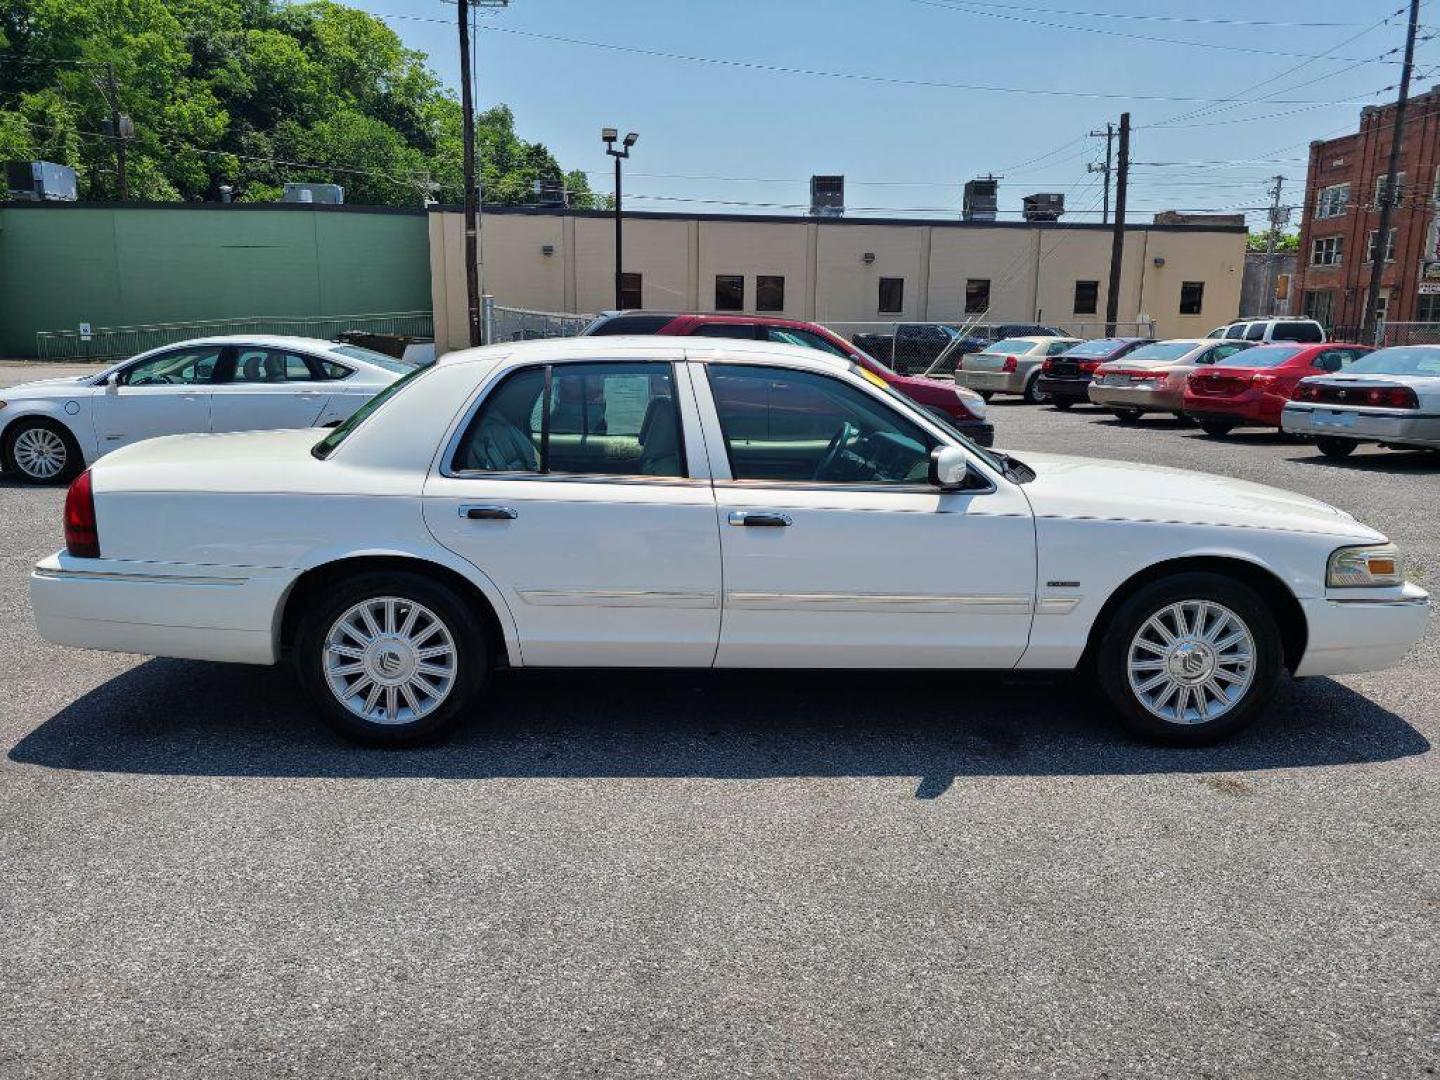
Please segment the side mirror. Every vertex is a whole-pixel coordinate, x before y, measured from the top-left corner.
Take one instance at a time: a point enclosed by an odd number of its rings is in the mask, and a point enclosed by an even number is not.
[[[105,384],[105,392],[112,395],[117,394],[119,386],[119,372],[113,372],[106,377]]]
[[[953,491],[965,488],[969,477],[969,461],[964,451],[957,447],[945,445],[937,447],[931,452],[929,470],[929,483],[943,491]]]

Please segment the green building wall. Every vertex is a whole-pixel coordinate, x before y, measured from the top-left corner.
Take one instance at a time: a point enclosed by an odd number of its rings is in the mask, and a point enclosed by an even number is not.
[[[37,330],[75,330],[83,321],[96,328],[268,316],[350,315],[431,310],[427,217],[424,212],[348,207],[159,204],[147,206],[0,203],[0,357],[34,357]]]

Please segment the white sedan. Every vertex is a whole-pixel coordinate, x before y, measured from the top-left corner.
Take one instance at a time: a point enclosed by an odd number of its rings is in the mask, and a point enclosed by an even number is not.
[[[40,483],[66,480],[105,453],[140,440],[171,434],[328,426],[345,419],[372,396],[415,367],[370,349],[316,339],[278,336],[230,337],[189,340],[146,352],[92,375],[38,381],[0,389],[0,467],[21,480]]]
[[[1440,345],[1386,347],[1359,358],[1339,374],[1303,378],[1282,413],[1282,427],[1285,432],[1314,436],[1319,450],[1328,457],[1341,458],[1350,454],[1361,443],[1379,443],[1390,448],[1440,450]]]
[[[1321,676],[1395,664],[1427,627],[1429,596],[1404,578],[1399,554],[1380,533],[1319,501],[1250,483],[1155,467],[1038,453],[1018,459],[979,448],[854,363],[815,350],[735,339],[599,337],[500,345],[458,353],[402,379],[336,429],[161,438],[110,453],[71,485],[65,513],[67,547],[34,568],[30,597],[40,633],[61,645],[268,665],[290,658],[323,717],[343,733],[369,743],[400,744],[437,736],[473,708],[493,667],[910,668],[1094,671],[1125,725],[1144,736],[1181,743],[1207,742],[1237,729],[1260,713],[1284,671]]]

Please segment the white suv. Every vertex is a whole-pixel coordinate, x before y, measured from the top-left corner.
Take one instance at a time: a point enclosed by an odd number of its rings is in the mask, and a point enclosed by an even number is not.
[[[1236,339],[1262,343],[1279,342],[1322,343],[1329,340],[1320,322],[1310,319],[1282,318],[1239,320],[1212,330],[1206,336],[1210,338]]]

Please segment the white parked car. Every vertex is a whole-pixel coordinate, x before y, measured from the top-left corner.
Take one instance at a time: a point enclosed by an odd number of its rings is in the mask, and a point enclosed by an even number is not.
[[[374,395],[415,366],[362,347],[314,339],[279,336],[201,338],[168,345],[137,355],[97,374],[32,382],[0,389],[0,467],[22,480],[39,483],[66,480],[103,454],[136,441],[169,434],[326,426],[343,420]]]
[[[1342,373],[1303,378],[1282,413],[1282,429],[1287,432],[1314,436],[1319,449],[1328,457],[1345,457],[1361,443],[1379,443],[1392,448],[1440,450],[1440,345],[1395,346],[1378,350],[1351,363]]]
[[[964,355],[954,375],[955,384],[976,391],[987,400],[995,393],[1023,395],[1025,401],[1032,404],[1047,402],[1051,396],[1039,387],[1038,380],[1045,359],[1063,353],[1081,343],[1079,338],[1033,336],[1006,338],[988,346],[981,352]]]
[[[67,547],[34,568],[30,598],[40,633],[63,645],[268,665],[290,658],[326,720],[368,743],[397,744],[434,736],[472,709],[493,666],[1093,670],[1127,726],[1147,736],[1186,744],[1217,739],[1256,717],[1286,669],[1305,676],[1367,670],[1395,663],[1426,629],[1428,594],[1404,580],[1399,555],[1380,533],[1322,502],[1262,486],[1190,472],[1048,454],[1018,459],[979,448],[854,363],[816,350],[756,341],[651,337],[581,338],[499,345],[455,354],[398,382],[332,432],[288,431],[154,439],[107,455],[71,485],[65,512]]]
[[[1213,328],[1206,337],[1248,341],[1255,343],[1290,342],[1303,343],[1322,343],[1329,340],[1327,333],[1317,320],[1305,318],[1249,318]]]

